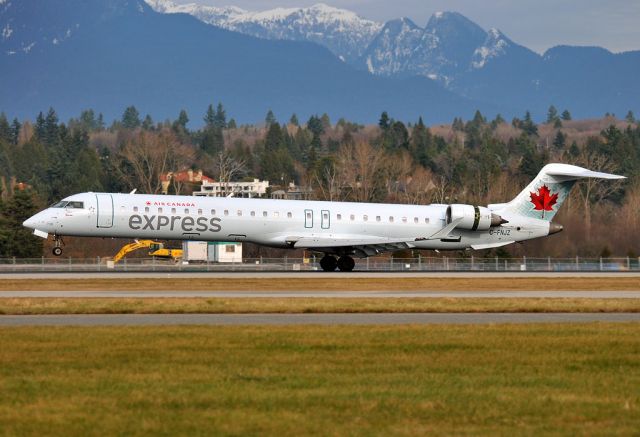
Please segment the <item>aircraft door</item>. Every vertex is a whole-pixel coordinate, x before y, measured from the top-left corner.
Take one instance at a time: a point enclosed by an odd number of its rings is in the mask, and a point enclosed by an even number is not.
[[[305,209],[304,214],[305,212],[305,228],[313,228],[313,210],[309,209]]]
[[[96,194],[97,202],[97,227],[102,228],[111,228],[113,225],[113,218],[114,214],[113,201],[111,194]]]
[[[324,229],[329,229],[330,227],[330,211],[328,210],[321,210],[321,228]]]

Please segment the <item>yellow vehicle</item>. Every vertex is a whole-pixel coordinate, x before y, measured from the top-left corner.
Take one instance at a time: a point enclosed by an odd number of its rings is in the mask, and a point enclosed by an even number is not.
[[[144,248],[148,248],[148,255],[155,257],[167,259],[172,259],[176,261],[180,260],[183,256],[183,249],[173,249],[165,248],[163,243],[151,240],[136,240],[135,242],[123,246],[113,259],[115,264],[129,253]]]

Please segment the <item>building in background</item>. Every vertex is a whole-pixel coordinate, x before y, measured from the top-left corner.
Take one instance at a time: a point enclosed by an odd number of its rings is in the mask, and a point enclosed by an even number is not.
[[[227,197],[232,194],[233,197],[246,198],[250,198],[265,197],[268,191],[269,185],[269,181],[261,181],[258,179],[253,179],[253,181],[247,182],[242,181],[238,182],[225,182],[203,181],[199,191],[194,191],[192,195],[197,196]]]
[[[296,183],[290,182],[286,189],[282,189],[274,190],[271,194],[272,199],[299,200],[311,200],[313,197],[313,190],[309,187],[301,187],[294,184]]]
[[[214,183],[213,179],[203,174],[202,170],[195,171],[190,169],[177,172],[171,172],[161,175],[162,194],[169,194],[169,192],[177,194],[191,194],[204,183]]]
[[[242,263],[242,244],[237,242],[216,242],[194,241],[183,241],[183,261],[195,263],[204,263],[208,262],[217,263]]]

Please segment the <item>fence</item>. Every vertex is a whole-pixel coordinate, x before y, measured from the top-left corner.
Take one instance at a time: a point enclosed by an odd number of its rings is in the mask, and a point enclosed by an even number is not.
[[[363,271],[464,272],[469,271],[480,272],[615,272],[640,271],[640,257],[636,258],[526,258],[478,258],[420,257],[407,259],[393,258],[378,258],[356,259],[355,271]],[[144,272],[155,271],[178,272],[239,271],[320,271],[319,258],[259,258],[245,259],[240,263],[178,263],[150,258],[126,258],[113,267],[108,258],[53,258],[43,257],[35,259],[0,258],[0,273],[37,272]]]

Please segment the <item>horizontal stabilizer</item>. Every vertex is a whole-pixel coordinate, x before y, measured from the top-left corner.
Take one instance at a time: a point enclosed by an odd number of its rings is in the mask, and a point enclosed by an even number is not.
[[[554,176],[572,178],[578,179],[585,178],[619,179],[625,179],[625,176],[593,171],[581,167],[565,164],[551,164],[545,167],[547,175]]]

